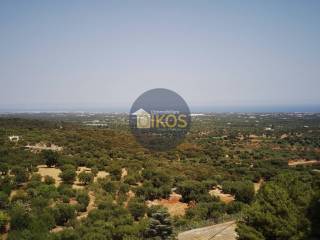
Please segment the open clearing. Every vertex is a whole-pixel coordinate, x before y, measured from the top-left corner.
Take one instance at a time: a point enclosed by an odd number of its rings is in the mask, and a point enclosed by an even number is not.
[[[24,147],[28,149],[32,152],[41,152],[43,150],[50,150],[54,151],[59,152],[63,150],[63,148],[54,144],[50,144],[48,145],[44,143],[40,142],[41,143],[37,143],[34,145],[29,145],[29,144]]]
[[[96,182],[98,178],[104,178],[110,175],[109,174],[109,173],[105,171],[99,171],[95,177],[94,178],[94,182]]]
[[[46,165],[38,165],[37,168],[38,168],[38,172],[42,177],[43,179],[45,176],[49,176],[55,179],[55,186],[58,187],[61,182],[61,177],[60,179],[59,175],[61,172],[62,171],[58,168],[47,167]]]
[[[62,182],[60,177],[59,176],[60,172],[61,174],[61,170],[58,168],[52,167],[48,167],[45,165],[38,165],[37,168],[38,168],[38,172],[42,177],[43,179],[45,176],[49,176],[55,179],[55,186],[58,187],[61,182]],[[94,176],[94,181],[96,182],[98,178],[103,178],[109,175],[109,173],[105,171],[99,171],[95,177]],[[74,181],[73,188],[76,189],[83,189],[84,187],[84,185],[83,184],[79,182],[78,178],[77,176],[75,183]],[[91,172],[91,169],[86,167],[79,167],[76,172],[78,176],[78,174],[83,171],[87,172]]]
[[[211,190],[210,189],[209,193],[211,196],[215,196],[219,198],[220,200],[221,201],[227,204],[232,202],[235,201],[235,197],[230,194],[226,194],[222,192],[222,190],[218,188],[215,188]]]
[[[73,188],[76,189],[82,189],[86,186],[84,185],[79,181],[78,176],[81,172],[86,172],[90,173],[91,172],[91,168],[83,167],[78,167],[77,172],[76,170],[77,175],[76,180],[73,185]],[[96,182],[98,178],[104,178],[109,175],[109,173],[105,171],[98,171],[97,175],[94,178],[94,182]]]
[[[167,208],[170,215],[173,216],[181,216],[185,215],[185,212],[188,207],[188,204],[181,202],[180,201],[180,200],[182,196],[181,195],[176,193],[172,193],[169,198],[170,199],[162,199],[158,200],[158,199],[151,201],[147,201],[148,208],[149,207],[155,205],[159,205]]]

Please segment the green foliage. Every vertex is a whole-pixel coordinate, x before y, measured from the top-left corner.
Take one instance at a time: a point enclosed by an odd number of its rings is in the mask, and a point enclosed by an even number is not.
[[[1,233],[5,232],[7,223],[8,223],[9,218],[7,214],[5,212],[1,211],[0,212],[0,233]]]
[[[27,181],[29,177],[29,173],[28,173],[27,169],[24,168],[19,166],[16,166],[12,168],[11,171],[12,174],[15,175],[15,180],[17,184],[19,184],[23,183]]]
[[[58,161],[58,159],[59,155],[55,152],[51,150],[46,150],[42,151],[42,157],[45,163],[48,167],[51,167],[57,165]]]
[[[111,180],[104,178],[106,179],[101,179],[99,182],[100,186],[101,184],[102,189],[106,191],[106,192],[111,194],[115,194],[118,188],[119,183],[115,181],[111,181]]]
[[[53,198],[53,199],[57,198],[59,194],[58,193],[56,187],[54,185],[50,185],[42,184],[36,188],[36,196],[41,196],[47,199]]]
[[[236,229],[239,235],[239,240],[265,240],[265,237],[259,232],[252,227],[241,223],[239,223]]]
[[[68,184],[72,184],[75,180],[76,176],[76,172],[75,169],[71,168],[67,168],[63,169],[59,176],[60,176],[63,181]]]
[[[145,233],[146,238],[155,237],[160,237],[160,239],[169,239],[173,231],[171,220],[168,213],[164,209],[160,211],[152,214],[150,221],[150,223]]]
[[[50,176],[45,176],[44,179],[44,183],[50,185],[56,184],[54,183],[56,182],[54,178]]]
[[[293,239],[305,239],[310,234],[311,228],[310,222],[307,217],[306,211],[311,202],[313,192],[309,185],[304,183],[301,179],[302,175],[290,174],[285,174],[279,176],[272,181],[266,184],[259,192],[256,201],[247,209],[244,221],[244,225],[240,225],[238,232],[241,239],[249,239],[253,236],[257,238],[262,236],[266,239]],[[286,187],[290,183],[290,188]]]
[[[246,181],[237,181],[229,182],[231,181],[222,182],[223,190],[225,193],[229,193],[235,195],[236,200],[246,203],[250,203],[254,198],[255,193],[254,190],[254,186],[252,182]]]
[[[320,239],[320,200],[319,202],[320,197],[320,193],[318,190],[318,194],[315,195],[312,201],[308,211],[309,215],[309,219],[311,220],[311,226],[312,236],[316,239]]]
[[[1,162],[0,163],[0,171],[1,175],[6,175],[8,173],[9,169],[9,165],[7,163]]]
[[[112,180],[119,181],[120,181],[122,173],[122,170],[120,166],[115,165],[111,167],[108,170],[109,173],[112,179]]]
[[[145,199],[146,200],[152,200],[160,198],[168,198],[171,192],[171,190],[170,186],[166,185],[160,187],[156,187],[149,181],[145,181],[142,186],[138,187],[136,190],[136,192],[137,196],[138,196]]]
[[[130,200],[128,204],[128,209],[135,220],[137,220],[141,218],[145,215],[146,211],[146,205],[144,201],[145,200],[137,199],[133,199],[135,200]]]
[[[217,202],[213,200],[214,201],[208,202],[199,202],[195,207],[189,208],[187,209],[186,214],[186,218],[190,219],[205,220],[212,220],[216,221],[224,214],[226,210],[226,206],[225,204],[221,202]]]
[[[98,205],[98,209],[92,210],[89,214],[87,219],[81,227],[80,225],[77,230],[84,239],[106,239],[110,240],[117,239],[143,239],[142,235],[146,227],[144,220],[140,220],[139,222],[135,222],[129,211],[121,206],[115,204],[109,200],[105,200]]]
[[[71,185],[67,184],[60,184],[58,188],[57,189],[59,193],[61,196],[65,196],[69,198],[74,197],[75,197],[76,193],[76,192],[72,187]]]
[[[18,203],[14,205],[10,211],[10,228],[13,230],[22,230],[28,227],[29,222],[31,221],[31,217],[26,207],[22,204],[18,202]]]
[[[78,233],[73,229],[64,229],[63,231],[59,232],[54,236],[54,240],[79,240],[81,239]]]
[[[6,192],[0,191],[0,209],[6,209],[9,203],[9,198],[8,194],[4,193]]]
[[[189,181],[185,181],[178,184],[177,188],[177,192],[181,194],[182,196],[182,201],[187,203],[191,201],[198,201],[201,196],[205,195],[210,197],[208,193],[208,190],[204,184],[198,181],[188,180]]]
[[[90,199],[88,193],[85,191],[78,191],[76,197],[77,202],[80,204],[80,211],[84,212],[85,210],[86,212],[86,209],[89,203]]]
[[[124,194],[128,193],[130,189],[130,185],[125,183],[120,183],[119,190],[119,194]]]
[[[55,221],[57,225],[63,225],[69,221],[71,219],[75,217],[75,208],[69,204],[61,203],[55,206],[53,210]]]
[[[92,183],[94,178],[94,175],[92,173],[83,171],[79,173],[78,178],[80,182],[86,185]]]

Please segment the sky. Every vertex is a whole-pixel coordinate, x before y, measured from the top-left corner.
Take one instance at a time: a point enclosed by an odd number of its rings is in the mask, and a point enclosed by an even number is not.
[[[202,108],[236,106],[240,109],[249,106],[261,107],[272,106],[279,108],[283,106],[320,106],[320,1],[275,1],[195,1],[180,0],[170,1],[46,1],[31,1],[0,1],[0,109],[50,110],[102,108],[107,109],[129,109],[136,98],[145,91],[154,88],[167,88],[179,93],[193,109]]]

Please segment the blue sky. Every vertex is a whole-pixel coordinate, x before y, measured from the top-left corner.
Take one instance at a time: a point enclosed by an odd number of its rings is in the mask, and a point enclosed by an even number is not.
[[[130,108],[132,102],[144,91],[154,88],[168,88],[177,92],[185,99],[190,106],[259,106],[320,105],[320,1],[308,1],[0,1],[0,109],[53,109],[102,107],[109,108]]]

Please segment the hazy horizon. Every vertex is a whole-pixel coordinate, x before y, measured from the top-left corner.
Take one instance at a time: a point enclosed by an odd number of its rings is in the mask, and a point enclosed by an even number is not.
[[[320,1],[268,1],[264,2],[244,1],[239,2],[229,1],[107,1],[103,2],[97,1],[1,1],[0,6],[0,109],[14,110],[49,109],[107,108],[111,109],[124,108],[129,109],[134,100],[145,91],[154,88],[168,88],[180,94],[191,107],[217,108],[226,111],[235,107],[243,111],[247,109],[318,110],[320,105],[320,27]]]
[[[227,113],[231,112],[246,113],[274,113],[278,112],[289,113],[297,112],[312,113],[320,113],[320,105],[283,105],[271,106],[267,105],[261,106],[262,105],[257,106],[253,105],[249,106],[221,106],[189,106],[191,113]],[[75,107],[52,107],[24,108],[0,108],[0,114],[7,113],[42,113],[75,112],[101,113],[113,113],[117,112],[122,113],[129,113],[130,108],[131,106],[114,107],[102,106],[98,107],[90,106],[83,107],[79,106]]]

